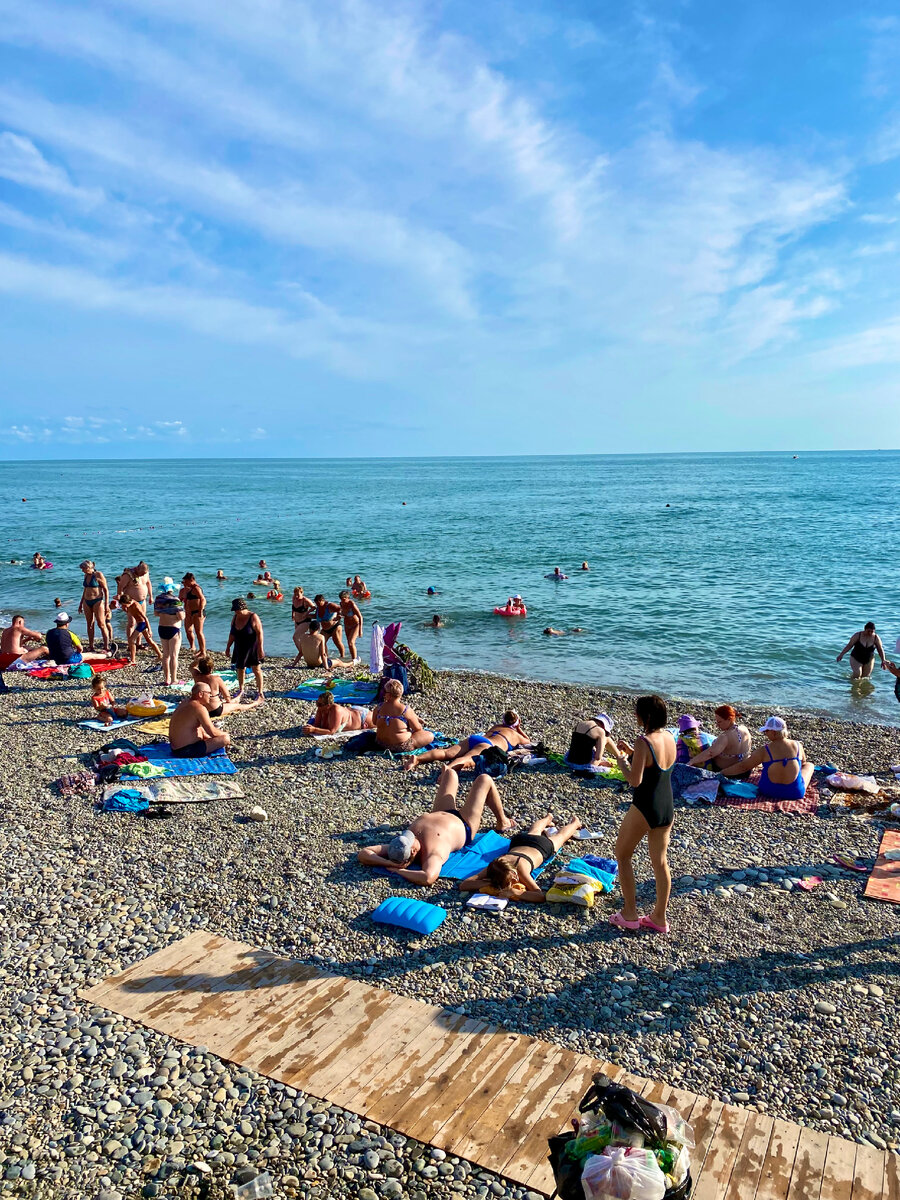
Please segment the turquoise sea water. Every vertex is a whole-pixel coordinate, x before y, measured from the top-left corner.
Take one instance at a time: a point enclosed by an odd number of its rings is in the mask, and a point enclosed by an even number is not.
[[[403,637],[435,665],[663,692],[670,695],[821,709],[863,720],[900,721],[892,678],[875,666],[874,686],[851,687],[848,668],[834,656],[865,620],[874,620],[891,657],[900,631],[900,452],[846,453],[610,456],[474,459],[0,463],[0,614],[22,611],[38,629],[51,625],[55,595],[74,608],[80,593],[79,560],[93,557],[111,582],[122,566],[147,558],[154,583],[194,570],[209,596],[208,640],[223,649],[232,597],[252,590],[259,558],[264,556],[288,596],[295,582],[335,598],[347,575],[360,571],[374,594],[363,606],[366,617],[404,621]],[[270,654],[290,653],[290,607],[257,601]],[[497,618],[490,610],[519,591],[530,609],[524,622]],[[549,639],[540,632],[545,626],[585,628],[585,634]],[[35,549],[56,565],[42,574],[27,566]],[[422,626],[434,611],[446,616],[447,627],[436,632]],[[558,584],[543,577],[558,564],[571,578]],[[226,584],[214,582],[218,566],[230,577]]]

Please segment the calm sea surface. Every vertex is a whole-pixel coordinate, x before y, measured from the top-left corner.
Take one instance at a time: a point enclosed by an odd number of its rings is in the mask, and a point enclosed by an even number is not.
[[[74,609],[80,593],[79,560],[92,557],[111,581],[123,566],[147,558],[154,583],[193,569],[209,597],[208,637],[213,648],[224,648],[232,597],[252,590],[259,558],[264,556],[288,596],[295,583],[335,599],[348,574],[361,573],[374,594],[363,606],[366,618],[404,621],[403,637],[435,665],[636,689],[658,689],[668,695],[815,708],[858,719],[900,722],[892,678],[876,667],[873,685],[851,687],[848,667],[834,658],[851,634],[873,619],[891,657],[900,628],[900,452],[765,454],[334,461],[326,460],[0,464],[0,620],[20,610],[34,628],[50,627],[55,595]],[[269,654],[291,652],[290,605],[258,601]],[[524,622],[501,619],[490,610],[519,591],[530,610]],[[35,572],[27,566],[35,549],[56,565],[51,572]],[[543,637],[547,625],[585,628],[583,635]],[[445,616],[446,628],[436,631],[422,627],[434,611]],[[571,578],[558,584],[543,577],[558,564]],[[227,584],[214,581],[219,566],[229,575]]]

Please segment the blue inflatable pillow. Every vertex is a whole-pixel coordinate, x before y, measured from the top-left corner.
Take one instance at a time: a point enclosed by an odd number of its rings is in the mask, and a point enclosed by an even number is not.
[[[383,901],[372,913],[372,919],[376,922],[395,925],[422,934],[432,934],[446,918],[447,913],[444,908],[420,900],[397,896],[392,896]]]

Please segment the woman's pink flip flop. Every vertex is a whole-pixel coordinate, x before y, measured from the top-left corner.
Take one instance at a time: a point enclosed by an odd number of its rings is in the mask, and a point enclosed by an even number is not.
[[[639,928],[660,934],[667,934],[670,928],[668,923],[662,926],[657,924],[650,918],[646,916],[642,916],[639,920]]]
[[[635,921],[629,921],[625,919],[621,911],[612,914],[609,918],[609,923],[614,926],[622,930],[636,932],[640,930],[642,918]]]

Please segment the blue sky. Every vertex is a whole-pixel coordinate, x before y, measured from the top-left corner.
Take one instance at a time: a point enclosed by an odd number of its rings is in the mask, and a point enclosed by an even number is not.
[[[393,3],[389,0],[83,0],[0,0],[0,457],[360,455],[900,447],[900,21],[895,4],[605,2]]]

